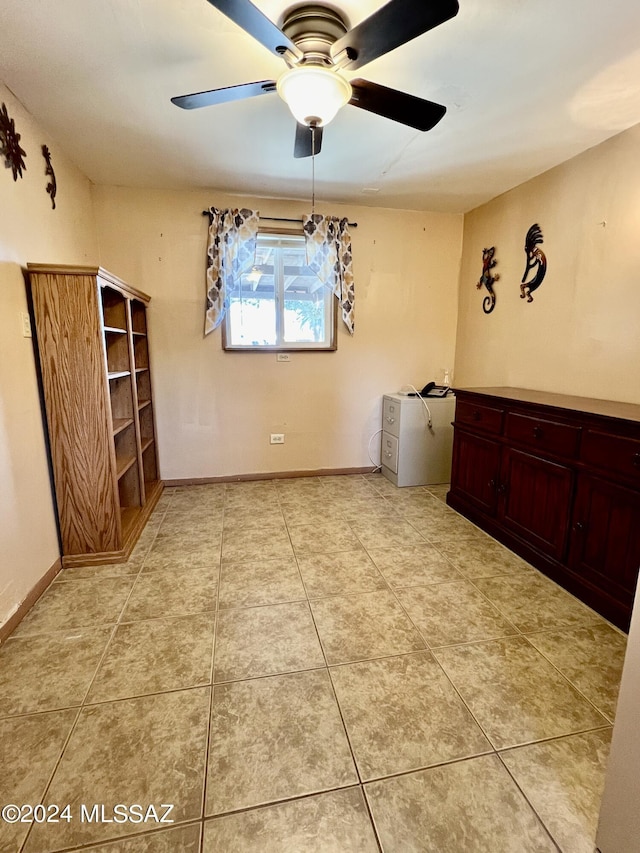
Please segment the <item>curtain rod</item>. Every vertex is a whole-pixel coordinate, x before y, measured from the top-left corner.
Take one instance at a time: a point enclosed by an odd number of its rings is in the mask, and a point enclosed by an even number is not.
[[[301,219],[289,218],[276,217],[264,216],[260,216],[259,219],[263,221],[288,222],[292,223],[301,224]],[[351,227],[358,227],[358,222],[348,222],[347,224]],[[210,211],[206,210],[202,211],[202,216],[210,216]]]

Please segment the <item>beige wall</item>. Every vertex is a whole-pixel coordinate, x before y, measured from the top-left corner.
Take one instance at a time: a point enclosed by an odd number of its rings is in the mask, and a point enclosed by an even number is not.
[[[97,246],[93,224],[89,181],[74,168],[44,130],[37,126],[8,90],[0,85],[0,103],[5,103],[21,137],[20,144],[26,152],[24,177],[14,182],[11,169],[0,169],[0,378],[0,625],[5,622],[32,588],[59,556],[32,345],[32,339],[22,337],[21,313],[27,310],[26,293],[22,270],[26,262],[93,263],[97,262]],[[41,153],[42,144],[49,145],[58,185],[57,207],[53,211],[46,190],[45,162]]]
[[[640,126],[634,127],[466,215],[460,285],[455,382],[461,386],[506,385],[640,403],[640,285]],[[519,284],[525,268],[524,236],[534,221],[541,225],[548,264],[547,276],[529,304],[520,298]],[[497,303],[492,315],[484,315],[481,305],[484,294],[474,288],[481,274],[482,248],[496,245],[500,279],[496,284]]]
[[[444,367],[452,367],[454,357],[457,292],[463,216],[398,211],[332,204],[318,205],[318,211],[347,216],[359,226],[352,231],[356,293],[356,332],[352,339],[340,323],[337,353],[293,353],[290,363],[277,363],[275,354],[226,353],[221,350],[220,329],[203,339],[204,282],[207,221],[200,213],[209,206],[250,206],[272,216],[298,217],[309,209],[309,203],[235,197],[212,191],[171,192],[98,187],[93,190],[102,265],[151,295],[150,331],[161,470],[163,479],[194,478],[253,473],[368,466],[367,444],[381,423],[381,395],[409,383],[422,385]],[[285,432],[285,446],[270,446],[269,433]]]

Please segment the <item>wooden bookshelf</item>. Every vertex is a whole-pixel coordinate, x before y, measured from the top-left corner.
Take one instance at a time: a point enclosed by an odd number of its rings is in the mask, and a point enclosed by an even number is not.
[[[62,547],[63,567],[116,562],[127,559],[163,489],[158,467],[147,329],[147,309],[149,297],[101,268],[52,266],[28,264],[29,284],[31,290]]]

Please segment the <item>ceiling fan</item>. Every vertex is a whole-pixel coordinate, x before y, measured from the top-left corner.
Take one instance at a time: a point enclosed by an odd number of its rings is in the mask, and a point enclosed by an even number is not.
[[[342,69],[355,70],[455,16],[459,9],[458,0],[391,0],[355,27],[349,30],[342,15],[332,8],[316,4],[305,4],[294,7],[285,15],[281,30],[249,0],[207,0],[214,6],[272,52],[284,59],[289,68],[276,80],[266,80],[226,87],[172,98],[172,103],[184,109],[193,109],[275,92],[284,99],[297,121],[294,156],[299,158],[318,154],[321,148],[323,127],[334,117],[339,109],[347,103],[422,131],[431,130],[445,114],[446,108],[439,104],[362,79],[348,80],[340,73]]]

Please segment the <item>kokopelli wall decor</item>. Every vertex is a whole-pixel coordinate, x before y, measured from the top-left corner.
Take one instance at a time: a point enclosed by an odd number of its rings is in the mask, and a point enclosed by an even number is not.
[[[543,237],[539,224],[534,224],[528,230],[525,241],[525,250],[527,258],[525,270],[520,287],[521,292],[520,297],[524,299],[526,296],[528,302],[533,302],[532,292],[538,289],[544,279],[546,273],[547,265],[546,257],[544,253],[538,246],[543,243]],[[532,276],[528,282],[527,278],[533,270],[534,271]]]

